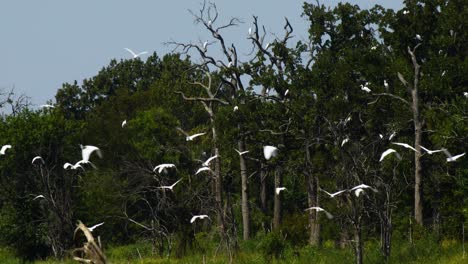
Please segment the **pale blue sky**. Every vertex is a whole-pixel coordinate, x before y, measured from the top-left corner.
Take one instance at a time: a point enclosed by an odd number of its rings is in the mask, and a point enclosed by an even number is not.
[[[182,42],[197,42],[207,40],[207,35],[200,26],[193,24],[193,18],[187,10],[198,10],[202,1],[168,1],[146,0],[131,1],[117,0],[44,0],[38,1],[16,0],[1,0],[0,7],[0,89],[8,90],[15,86],[17,92],[23,93],[30,97],[33,105],[44,104],[48,99],[53,99],[57,89],[65,82],[72,82],[76,79],[80,84],[82,79],[92,77],[112,59],[130,58],[128,53],[122,48],[128,47],[136,51],[156,51],[160,57],[172,49],[162,44],[171,40]],[[233,17],[239,18],[245,23],[227,33],[229,43],[234,42],[239,50],[245,54],[249,52],[250,46],[246,39],[253,15],[258,15],[260,23],[266,25],[267,31],[281,34],[285,16],[289,19],[295,31],[295,37],[306,40],[308,23],[301,17],[303,1],[287,0],[215,0],[220,16],[220,22]],[[379,4],[387,8],[401,9],[403,0],[355,0],[350,2],[366,8]],[[338,1],[322,1],[325,5],[335,5]]]

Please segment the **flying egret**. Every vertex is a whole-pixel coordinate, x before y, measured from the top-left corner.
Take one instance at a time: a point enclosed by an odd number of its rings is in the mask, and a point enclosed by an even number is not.
[[[206,134],[205,132],[203,133],[199,133],[189,136],[186,137],[186,141],[191,141],[195,139],[195,138]]]
[[[207,49],[208,41],[205,41],[203,44],[203,49],[206,53]]]
[[[265,47],[265,51],[266,50],[270,47],[270,43],[267,43]]]
[[[354,192],[357,198],[358,196],[359,198],[360,192],[361,194],[364,190],[365,189],[370,189],[375,192],[378,192],[378,190],[372,187],[365,184],[361,184],[357,186],[356,186],[349,190],[350,191],[354,191]]]
[[[212,172],[212,170],[208,167],[202,167],[200,168],[199,168],[195,174],[195,175],[199,174],[199,173],[204,171],[208,171]]]
[[[391,140],[396,136],[396,132],[394,132],[389,136],[389,140]]]
[[[147,53],[149,52],[145,51],[144,51],[137,54],[130,49],[128,48],[126,48],[124,49],[131,53],[134,59],[138,57]]]
[[[392,144],[398,145],[412,150],[416,152],[418,152],[415,148],[409,145],[410,144],[396,142],[392,142]]]
[[[0,150],[0,155],[5,155],[6,150],[11,148],[13,146],[9,145],[3,145],[1,149]]]
[[[43,195],[37,195],[36,197],[31,200],[35,200],[40,198],[44,198],[45,200],[45,196]]]
[[[37,156],[33,158],[31,163],[34,164],[36,160],[40,160],[42,163],[43,165],[44,163],[44,161],[41,156]]]
[[[420,41],[422,41],[423,40],[421,36],[418,34],[416,34],[415,38]]]
[[[202,166],[207,167],[209,166],[210,162],[214,159],[218,158],[219,156],[217,155],[215,155],[211,157],[206,160],[202,165]]]
[[[241,156],[249,152],[248,150],[240,152],[239,150],[235,149],[235,150],[239,155],[240,156]]]
[[[196,215],[191,218],[190,223],[194,223],[197,219],[202,219],[206,218],[210,219],[208,215]]]
[[[443,152],[444,150],[445,149],[434,150],[430,150],[422,146],[419,146],[430,155],[434,154],[432,153]]]
[[[464,153],[457,155],[453,156],[449,153],[447,149],[444,148],[443,151],[446,154],[447,158],[447,162],[453,162],[462,157],[466,154]]]
[[[172,191],[173,191],[174,186],[182,180],[183,179],[180,179],[173,184],[169,186],[165,186],[157,187],[159,189],[168,189]]]
[[[55,108],[55,106],[53,105],[48,104],[44,104],[39,106],[41,108],[45,108],[50,109],[51,108]]]
[[[121,125],[122,129],[127,123],[127,120],[124,120]]]
[[[348,136],[347,138],[344,139],[341,144],[341,147],[343,147],[345,143],[346,144],[349,140]]]
[[[371,91],[372,90],[368,88],[366,83],[366,85],[362,85],[362,83],[360,86],[362,91],[366,91],[364,92],[370,93]]]
[[[248,32],[249,36],[251,36],[253,34],[252,29],[253,28],[249,27]]]
[[[82,150],[82,160],[85,161],[89,161],[90,155],[94,152],[101,158],[102,158],[102,154],[101,150],[97,147],[96,146],[88,145],[84,146],[80,144],[80,146]]]
[[[234,106],[233,111],[234,112],[238,110],[239,109],[238,106]]]
[[[263,150],[265,159],[268,160],[273,157],[277,156],[278,150],[279,149],[273,146],[264,146]]]
[[[289,92],[289,89],[287,89],[284,94],[285,97]]]
[[[88,228],[89,231],[91,232],[95,231],[93,230],[100,226],[104,224],[104,222],[100,223],[99,223],[93,226]]]
[[[466,98],[468,98],[468,92],[465,92],[463,93]]]
[[[328,219],[332,219],[333,217],[334,216],[327,211],[320,207],[311,207],[306,209],[305,210],[305,211],[316,210],[314,211],[321,212],[325,212]]]
[[[379,162],[380,162],[388,155],[394,152],[398,159],[401,159],[401,157],[397,151],[396,153],[396,150],[389,148],[391,149],[388,149],[382,153],[380,160],[379,158]]]
[[[157,165],[153,170],[153,172],[157,170],[158,170],[158,173],[160,173],[167,168],[175,168],[175,165],[173,164],[159,164],[161,165]]]
[[[278,196],[279,195],[281,191],[287,190],[286,187],[279,187],[275,188],[275,192]]]
[[[320,188],[319,190],[321,190],[327,194],[332,198],[333,198],[338,195],[347,191],[349,190],[342,190],[334,193],[330,193],[325,190],[324,190]]]

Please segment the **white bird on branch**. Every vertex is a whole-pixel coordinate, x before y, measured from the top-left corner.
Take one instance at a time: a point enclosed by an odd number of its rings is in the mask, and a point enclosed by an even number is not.
[[[418,34],[416,34],[415,38],[420,41],[422,41],[423,40],[421,36]]]
[[[127,120],[124,120],[121,125],[122,129],[127,123]]]
[[[126,48],[124,49],[131,53],[134,59],[138,57],[147,53],[149,52],[145,51],[144,51],[137,54],[130,49],[128,48]]]
[[[384,80],[384,86],[387,90],[388,89],[389,85],[387,81],[388,80]]]
[[[89,159],[92,153],[95,152],[101,159],[102,157],[102,153],[100,149],[98,147],[89,145],[84,146],[80,144],[80,146],[82,150],[82,161],[86,162],[90,160]]]
[[[375,192],[378,192],[378,190],[372,187],[365,184],[361,184],[357,186],[356,186],[349,190],[350,191],[354,191],[354,192],[357,198],[358,196],[359,198],[360,193],[364,192],[364,189],[370,189]]]
[[[264,156],[267,161],[273,157],[277,156],[278,152],[278,148],[277,148],[273,146],[264,146],[263,150],[264,152]]]
[[[105,223],[103,222],[101,223],[99,223],[95,225],[88,228],[89,231],[92,232],[98,227],[103,225]]]
[[[212,172],[212,170],[208,167],[202,167],[200,168],[199,168],[195,174],[195,175],[199,174],[199,173],[204,171],[208,171]]]
[[[286,187],[279,187],[275,188],[275,192],[278,196],[279,195],[281,191],[287,190]]]
[[[191,218],[190,223],[194,223],[197,219],[202,219],[206,218],[210,219],[208,215],[196,215]]]
[[[447,158],[447,162],[453,162],[462,157],[466,154],[464,153],[457,155],[453,156],[449,153],[447,149],[443,149],[443,152],[446,154]]]
[[[239,107],[238,109],[238,106],[234,106],[233,111],[233,112],[238,111]]]
[[[44,161],[41,156],[37,156],[33,158],[31,163],[34,164],[36,160],[40,160],[43,165],[44,163]]]
[[[415,148],[409,145],[410,144],[396,142],[392,142],[392,144],[398,145],[412,150],[416,152],[418,152]]]
[[[434,154],[432,153],[443,152],[444,150],[445,149],[434,150],[430,150],[420,145],[420,147],[430,155]]]
[[[169,186],[165,186],[157,187],[159,189],[168,189],[172,191],[173,191],[174,186],[182,180],[183,179],[180,179],[173,184]]]
[[[364,85],[361,84],[360,87],[362,88],[360,89],[368,93],[372,92],[370,91],[372,90],[367,87],[368,84],[367,83]]]
[[[202,165],[202,166],[207,167],[209,166],[210,162],[214,159],[218,158],[218,155],[215,155],[211,157],[206,160]]]
[[[9,145],[3,145],[1,149],[0,150],[0,155],[5,155],[7,149],[9,149],[13,146]]]
[[[320,188],[318,189],[324,192],[330,196],[332,198],[333,198],[338,195],[347,191],[349,190],[345,189],[347,190],[342,190],[334,193],[330,193],[323,189]]]
[[[153,170],[153,172],[157,170],[158,170],[158,174],[159,173],[163,172],[166,168],[174,168],[175,166],[175,164],[159,164],[161,165],[157,165]]]
[[[383,152],[379,160],[380,163],[387,155],[388,155],[392,153],[396,153],[394,154],[396,155],[398,159],[401,159],[401,157],[398,152],[396,152],[396,150],[390,148]]]
[[[239,155],[240,156],[241,156],[249,152],[248,150],[240,152],[239,150],[235,149],[235,150]]]
[[[325,212],[328,219],[332,219],[333,217],[334,216],[327,211],[320,207],[311,207],[306,209],[305,210],[305,211],[316,210],[314,211],[321,212]]]

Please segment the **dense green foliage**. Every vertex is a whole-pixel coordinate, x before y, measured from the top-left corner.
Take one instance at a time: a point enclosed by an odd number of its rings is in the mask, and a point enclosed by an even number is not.
[[[423,227],[411,223],[414,201],[414,152],[390,143],[395,142],[415,143],[410,95],[396,73],[401,73],[410,84],[415,79],[414,68],[408,49],[413,50],[421,69],[418,99],[423,126],[421,145],[429,149],[447,148],[454,155],[468,150],[468,67],[466,60],[468,41],[466,29],[467,1],[407,0],[402,11],[387,10],[379,6],[366,11],[350,4],[339,4],[333,9],[305,2],[303,16],[310,22],[309,43],[291,43],[287,25],[284,38],[277,37],[267,49],[258,34],[249,37],[255,48],[249,60],[226,67],[222,57],[211,60],[206,50],[198,49],[204,63],[200,65],[184,54],[151,55],[145,62],[139,59],[113,61],[95,76],[81,83],[67,83],[57,91],[55,109],[24,110],[0,118],[0,145],[11,144],[12,148],[0,157],[0,246],[7,247],[24,260],[66,256],[77,244],[73,237],[76,221],[81,220],[89,226],[102,221],[106,223],[94,231],[103,241],[109,258],[116,261],[137,260],[136,250],[145,258],[178,258],[181,262],[200,261],[203,256],[214,263],[225,253],[233,253],[239,263],[341,263],[354,261],[354,243],[363,245],[365,263],[381,263],[386,259],[393,263],[426,263],[444,260],[455,263],[460,260],[461,229],[468,216],[468,157],[448,163],[443,152],[422,155]],[[238,150],[241,141],[246,147],[251,240],[242,241],[241,183]],[[97,169],[85,165],[85,170],[64,170],[63,163],[81,160],[79,144],[99,146],[104,158],[91,157]],[[366,190],[359,198],[349,191],[332,199],[321,190],[332,192],[363,184],[372,185],[378,192]],[[275,181],[279,179],[288,190],[281,193],[281,226],[275,229]],[[215,164],[211,166],[214,172],[195,174],[202,162],[219,150],[219,178]],[[325,208],[334,218],[303,212],[311,204]],[[278,157],[265,161],[262,148],[266,145],[278,146]],[[313,223],[319,226],[318,245],[311,248],[310,228]],[[152,172],[155,165],[172,162],[178,168],[159,173]],[[389,148],[397,149],[403,159],[391,155],[379,162],[381,153]],[[221,180],[222,204],[216,205],[216,179]],[[189,224],[191,216],[208,213],[210,219]],[[172,184],[182,178],[173,192],[160,190],[159,186]],[[191,141],[186,141],[186,134],[208,133]],[[31,164],[32,157],[43,156],[44,163]],[[225,227],[220,227],[219,214],[221,210]],[[372,92],[364,92],[359,86],[367,86]],[[393,251],[384,251],[391,241]],[[46,198],[32,199],[41,193]]]

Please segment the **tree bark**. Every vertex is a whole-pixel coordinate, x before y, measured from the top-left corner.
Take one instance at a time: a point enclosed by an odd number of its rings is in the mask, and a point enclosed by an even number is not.
[[[313,174],[311,166],[311,159],[310,155],[309,142],[307,141],[305,142],[306,164],[306,179],[308,198],[308,206],[311,207],[315,206],[319,206],[318,195],[318,177]],[[309,244],[315,246],[319,244],[320,232],[320,225],[317,211],[313,210],[309,210]]]
[[[242,202],[241,200],[242,208],[243,233],[243,239],[248,240],[250,236],[250,212],[249,208],[248,187],[248,180],[246,162],[243,155],[239,155],[240,162],[241,182],[241,194]],[[238,142],[239,153],[245,151],[245,144],[242,138]]]
[[[277,167],[275,170],[274,189],[274,209],[273,228],[274,230],[278,230],[280,226],[281,222],[281,203],[280,194],[276,194],[276,188],[277,188],[281,187],[282,181],[282,172],[280,171],[280,167]]]

